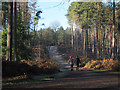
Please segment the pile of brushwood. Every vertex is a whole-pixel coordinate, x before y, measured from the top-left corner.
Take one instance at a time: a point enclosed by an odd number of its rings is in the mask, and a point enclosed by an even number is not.
[[[118,59],[115,60],[111,59],[99,59],[99,60],[92,58],[88,57],[90,58],[86,57],[85,57],[80,54],[78,54],[79,57],[81,61],[80,67],[87,69],[94,69],[105,70],[116,71],[120,71],[120,54],[118,58]],[[75,60],[76,56],[76,53],[75,52],[71,54],[70,52],[74,52],[70,50],[72,50],[72,49],[70,45],[62,45],[57,47],[58,52],[62,54],[62,57],[66,59],[67,60],[68,60],[70,55],[72,55],[72,56]]]
[[[91,69],[89,68],[94,69],[105,70],[116,71],[120,71],[120,62],[117,58],[117,60],[109,59],[106,59],[102,60],[91,60],[86,63],[84,67],[85,68]]]
[[[14,77],[22,75],[26,75],[28,76],[33,75],[48,74],[53,74],[57,72],[59,72],[59,65],[57,64],[58,63],[52,60],[40,60],[34,61],[26,60],[22,60],[18,62],[12,61],[2,61],[2,76],[3,78]]]

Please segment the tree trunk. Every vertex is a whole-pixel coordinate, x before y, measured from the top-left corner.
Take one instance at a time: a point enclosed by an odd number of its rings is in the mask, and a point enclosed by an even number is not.
[[[95,60],[97,56],[96,53],[97,55],[96,44],[96,31],[95,29],[94,36],[94,58]]]
[[[8,25],[7,38],[7,49],[6,56],[6,60],[11,61],[12,61],[12,23],[13,19],[12,21],[13,13],[13,4],[14,3],[10,2],[8,4]]]
[[[83,54],[85,57],[86,50],[85,52],[86,48],[85,50],[86,46],[86,31],[82,31],[84,32],[83,39],[84,39],[83,48]]]
[[[97,59],[99,55],[99,47],[98,49],[99,45],[98,38],[98,33],[99,21],[99,2],[97,2],[97,17],[96,30],[96,51],[97,49],[96,54]]]
[[[113,30],[113,34],[112,45],[112,50],[113,48],[112,53],[112,58],[115,59],[116,49],[116,44],[115,31],[115,0],[113,0],[113,27],[112,25]]]
[[[14,52],[13,56],[14,54],[13,59],[15,62],[17,59],[17,51],[16,44],[17,46],[16,42],[17,43],[16,30],[16,18],[17,20],[16,13],[16,2],[13,2],[13,48]]]
[[[85,48],[85,55],[87,58],[88,54],[88,30],[86,28],[86,32],[84,33],[86,33],[86,37]]]
[[[73,29],[73,23],[72,25],[72,29],[71,27],[72,31],[71,29],[72,33],[72,39],[71,41],[72,45],[72,49],[73,47],[74,42],[73,38],[74,40]]]
[[[86,26],[85,29],[85,55],[87,58],[88,54],[87,56],[88,52],[88,26]],[[87,15],[86,16],[86,21],[89,21],[88,20],[88,10],[86,10]],[[87,23],[88,22],[86,22],[86,23]]]
[[[92,32],[91,36],[92,42],[91,43],[92,47],[90,48],[92,48],[92,52],[94,55],[94,34],[93,29],[92,27]]]
[[[4,25],[4,13],[2,8],[2,20],[3,30],[5,28]]]

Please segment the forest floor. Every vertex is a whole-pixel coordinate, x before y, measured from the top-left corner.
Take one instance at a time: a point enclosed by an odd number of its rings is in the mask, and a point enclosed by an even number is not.
[[[57,74],[56,75],[58,76],[52,75],[54,76],[50,76],[44,80],[36,82],[24,83],[22,84],[10,85],[6,87],[7,86],[3,86],[3,88],[120,88],[120,82],[119,84],[118,80],[120,77],[120,75],[112,72],[99,71],[87,70],[83,69],[79,69],[77,72],[74,67],[74,71],[70,71],[70,67],[68,63],[62,58],[61,53],[60,55],[57,51],[57,48],[55,46],[51,46],[53,47],[50,47],[49,51],[51,55],[51,59],[52,57],[55,61],[56,59],[60,64],[60,69],[61,73]],[[39,79],[39,77],[36,77],[36,79]],[[58,77],[60,78],[55,78]]]

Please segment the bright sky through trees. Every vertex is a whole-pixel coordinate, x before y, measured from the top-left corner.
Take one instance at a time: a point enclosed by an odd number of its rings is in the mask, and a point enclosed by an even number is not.
[[[67,19],[65,15],[67,14],[68,7],[69,7],[72,1],[77,1],[75,0],[55,0],[57,1],[53,0],[39,0],[37,3],[37,7],[38,5],[37,9],[40,10],[42,10],[43,14],[42,12],[41,17],[42,19],[39,20],[38,29],[39,30],[41,28],[46,28],[52,25],[50,24],[52,23],[57,22],[61,23],[59,24],[64,27],[65,30],[68,26],[69,28],[69,25]],[[101,0],[104,2],[106,2],[106,0]],[[43,26],[42,23],[46,24]],[[102,1],[100,0],[95,0],[98,1]]]
[[[38,9],[41,9],[43,13],[41,15],[42,20],[41,18],[39,21],[38,29],[42,28],[40,27],[44,28],[48,27],[52,24],[50,23],[56,22],[56,21],[60,23],[60,25],[64,27],[66,29],[68,27],[69,27],[67,19],[65,15],[67,14],[67,10],[70,4],[70,2],[38,2],[37,6],[39,6]],[[40,25],[43,23],[46,25],[44,26]]]

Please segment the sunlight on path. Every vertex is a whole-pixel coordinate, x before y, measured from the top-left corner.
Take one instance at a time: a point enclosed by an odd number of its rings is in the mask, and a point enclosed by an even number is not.
[[[55,60],[60,64],[60,69],[61,71],[70,70],[70,65],[64,60],[65,59],[61,57],[61,56],[57,51],[57,47],[55,46],[51,46],[49,50],[50,54],[50,57]]]

